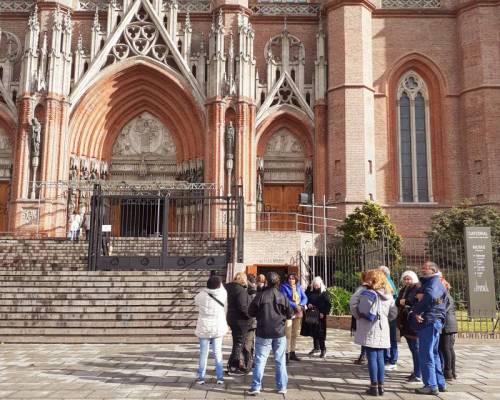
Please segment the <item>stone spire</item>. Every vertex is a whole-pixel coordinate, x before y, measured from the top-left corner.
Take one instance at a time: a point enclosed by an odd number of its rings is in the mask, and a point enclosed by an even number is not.
[[[25,49],[23,58],[22,67],[20,90],[25,93],[29,93],[34,89],[33,84],[33,80],[37,78],[38,56],[38,41],[40,30],[40,26],[38,16],[38,9],[36,5],[29,17],[27,29],[28,31],[25,37]]]
[[[226,60],[224,55],[225,51],[225,44],[224,46],[225,34],[224,19],[222,11],[220,9],[218,15],[214,17],[209,36],[208,74],[207,81],[207,97],[220,96],[222,95],[222,93],[225,75],[225,64]]]
[[[323,26],[323,21],[321,17],[319,19],[318,32],[316,36],[316,41],[317,53],[315,63],[314,90],[315,89],[314,97],[316,100],[325,98],[326,93],[327,63],[325,50],[325,34]]]
[[[237,77],[238,92],[239,96],[242,96],[255,99],[256,67],[256,62],[254,54],[254,42],[255,32],[246,15],[240,13],[238,17],[239,53],[236,59]]]

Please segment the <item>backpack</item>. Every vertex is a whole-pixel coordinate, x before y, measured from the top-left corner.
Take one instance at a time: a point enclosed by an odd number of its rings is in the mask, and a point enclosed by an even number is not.
[[[358,313],[361,317],[373,322],[378,319],[380,319],[380,301],[377,292],[371,289],[366,289],[360,294],[359,301],[357,307]]]

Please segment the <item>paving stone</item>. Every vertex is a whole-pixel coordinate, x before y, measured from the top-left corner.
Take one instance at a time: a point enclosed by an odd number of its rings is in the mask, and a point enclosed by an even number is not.
[[[112,399],[245,399],[252,379],[251,375],[241,376],[227,376],[223,386],[215,385],[213,361],[209,361],[205,387],[200,387],[194,384],[196,374],[198,345],[136,345],[132,344],[110,345],[29,345],[6,345],[0,347],[0,400],[27,399]],[[300,363],[292,363],[289,369],[289,391],[285,397],[276,392],[274,378],[274,364],[271,356],[263,380],[264,389],[257,399],[326,400],[360,400],[367,397],[365,393],[369,380],[366,366],[358,366],[352,363],[359,353],[359,347],[352,344],[347,332],[332,331],[328,341],[331,357],[321,360],[305,356]],[[459,379],[448,384],[449,393],[440,393],[440,399],[464,400],[475,399],[500,399],[500,380],[497,362],[484,362],[485,358],[495,360],[500,359],[500,343],[492,341],[479,341],[463,344],[458,340],[456,348]],[[414,394],[414,389],[420,386],[408,384],[405,379],[411,371],[411,355],[402,342],[398,370],[387,374],[385,385],[388,400],[405,400],[422,399],[421,395]],[[311,348],[310,338],[300,338],[298,352],[302,356]],[[230,340],[225,340],[223,348],[225,361],[230,351]]]

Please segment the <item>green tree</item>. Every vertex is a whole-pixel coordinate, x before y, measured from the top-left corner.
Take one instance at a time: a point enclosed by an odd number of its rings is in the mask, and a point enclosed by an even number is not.
[[[447,210],[434,214],[431,220],[431,230],[426,234],[430,242],[445,241],[454,242],[456,241],[463,242],[464,238],[464,231],[465,227],[478,226],[491,227],[492,244],[494,249],[500,247],[500,212],[491,206],[473,206],[470,200],[465,200],[457,206]]]
[[[370,260],[370,266],[384,264],[390,267],[398,264],[401,259],[401,251],[402,241],[401,236],[397,233],[394,225],[388,216],[379,205],[371,201],[365,201],[362,207],[358,207],[345,219],[344,224],[338,228],[343,235],[343,245],[348,248],[363,248],[366,265],[366,256],[371,254],[375,257]]]
[[[458,309],[465,309],[468,296],[467,275],[465,258],[464,235],[464,228],[473,226],[490,227],[491,233],[494,263],[498,288],[500,284],[500,212],[491,206],[474,206],[471,201],[467,200],[454,207],[435,214],[431,220],[431,230],[426,233],[428,240],[428,246],[427,251],[429,258],[437,263],[443,271],[446,278],[450,283],[452,288],[451,292],[454,297]],[[500,294],[497,288],[497,303],[500,303]]]

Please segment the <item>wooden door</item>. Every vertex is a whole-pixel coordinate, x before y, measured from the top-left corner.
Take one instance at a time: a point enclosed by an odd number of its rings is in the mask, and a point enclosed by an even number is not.
[[[298,199],[299,193],[303,192],[303,185],[264,185],[263,192],[264,211],[269,212],[269,214],[265,213],[261,219],[261,229],[280,230],[296,230],[296,219],[295,215],[298,211]]]
[[[9,197],[9,182],[3,181],[0,184],[0,232],[6,232],[8,228],[8,216],[7,209]]]

